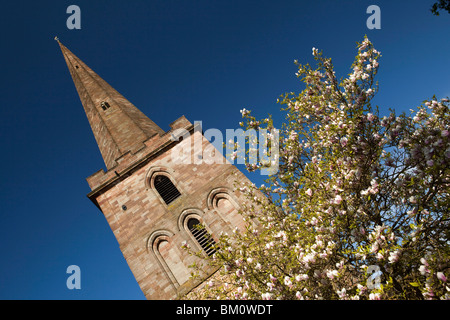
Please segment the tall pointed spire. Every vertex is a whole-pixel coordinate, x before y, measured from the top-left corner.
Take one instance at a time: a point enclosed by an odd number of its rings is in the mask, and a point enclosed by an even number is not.
[[[108,170],[116,165],[116,159],[130,151],[133,153],[144,146],[143,142],[156,134],[162,134],[165,132],[92,70],[68,49],[55,37],[61,49],[71,75],[98,145],[106,166]]]

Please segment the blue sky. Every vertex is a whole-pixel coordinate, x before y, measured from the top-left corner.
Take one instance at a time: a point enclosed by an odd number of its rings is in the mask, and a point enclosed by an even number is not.
[[[294,58],[301,63],[313,63],[311,48],[316,47],[332,58],[338,75],[346,76],[356,53],[355,46],[366,34],[382,54],[378,79],[381,87],[374,101],[385,114],[390,106],[400,112],[409,110],[434,94],[439,98],[450,96],[450,15],[444,12],[438,18],[428,11],[434,0],[388,1],[334,0],[300,1],[220,1],[76,0],[72,1],[10,1],[2,4],[1,32],[2,50],[0,137],[2,145],[0,191],[0,299],[145,299],[124,259],[112,232],[102,214],[85,196],[90,190],[84,178],[105,167],[60,50],[53,38],[56,34],[67,47],[161,127],[167,131],[171,122],[184,114],[191,122],[201,120],[204,129],[217,128],[221,130],[237,128],[242,108],[251,109],[258,118],[270,113],[280,122],[281,116],[276,100],[284,92],[303,90],[295,75]],[[66,286],[66,267],[75,264],[81,268],[81,290],[69,290]],[[381,30],[369,30],[366,26],[367,6],[377,4],[381,10]],[[81,30],[68,30],[66,8],[74,3],[81,8]],[[261,177],[250,176],[256,183]]]

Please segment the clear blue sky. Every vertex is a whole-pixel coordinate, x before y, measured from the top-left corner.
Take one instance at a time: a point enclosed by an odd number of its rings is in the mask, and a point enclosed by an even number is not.
[[[281,93],[302,90],[295,76],[294,58],[303,63],[312,63],[311,48],[316,47],[332,58],[339,75],[346,75],[356,53],[354,44],[366,35],[382,53],[379,75],[380,90],[375,101],[384,113],[390,107],[406,112],[434,94],[439,98],[450,96],[450,15],[444,12],[438,18],[428,11],[434,0],[391,1],[334,0],[300,1],[222,1],[77,0],[73,1],[10,1],[2,3],[0,24],[2,48],[0,139],[2,146],[0,182],[0,299],[145,299],[124,259],[112,232],[102,214],[85,196],[90,190],[84,178],[105,167],[60,50],[53,38],[57,34],[62,42],[88,65],[165,130],[171,122],[184,114],[190,121],[202,120],[204,128],[237,128],[242,108],[251,109],[261,118],[270,112],[279,118],[277,99]],[[81,30],[68,30],[66,8],[74,3],[81,8]],[[368,30],[366,8],[375,3],[381,8],[381,30]],[[81,268],[81,290],[68,290],[66,268],[73,263]]]

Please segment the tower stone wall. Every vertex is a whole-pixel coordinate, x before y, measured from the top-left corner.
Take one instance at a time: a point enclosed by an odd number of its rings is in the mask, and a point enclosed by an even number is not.
[[[244,223],[237,211],[245,199],[235,186],[236,182],[248,183],[247,179],[238,169],[223,158],[223,163],[206,164],[203,160],[200,164],[179,163],[179,158],[173,159],[174,148],[180,144],[190,145],[192,158],[200,156],[206,151],[211,151],[213,147],[192,124],[182,117],[172,125],[176,127],[183,125],[186,130],[192,133],[188,138],[180,142],[174,142],[171,138],[172,129],[161,137],[155,137],[146,142],[146,146],[135,154],[128,153],[117,161],[119,165],[107,172],[99,171],[87,179],[93,191],[88,196],[100,208],[114,233],[127,262],[141,288],[148,299],[170,299],[179,298],[199,284],[190,279],[190,265],[199,259],[180,247],[185,240],[194,250],[203,250],[185,225],[191,216],[202,222],[213,238],[217,239],[221,232],[231,233],[235,227],[244,228]],[[152,180],[159,174],[168,176],[182,195],[167,206],[164,201],[153,187]],[[194,143],[201,140],[201,153],[195,153]],[[211,273],[215,271],[211,269],[204,272]]]

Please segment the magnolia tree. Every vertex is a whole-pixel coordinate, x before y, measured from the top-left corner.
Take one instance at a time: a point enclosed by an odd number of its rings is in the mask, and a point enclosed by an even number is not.
[[[306,86],[300,94],[287,93],[279,100],[287,117],[279,137],[279,171],[268,178],[263,186],[239,186],[249,199],[240,211],[248,226],[231,234],[222,234],[217,244],[217,253],[207,262],[221,268],[192,298],[216,299],[450,299],[450,241],[450,135],[449,100],[432,98],[407,114],[396,115],[393,110],[384,116],[371,103],[379,85],[374,81],[379,65],[380,53],[366,37],[357,47],[358,52],[348,77],[338,81],[331,60],[314,48],[312,53],[317,63],[317,69],[299,63],[297,76]],[[274,130],[272,118],[258,120],[244,109],[242,113],[245,122],[240,124],[246,128]],[[248,170],[259,170],[268,164],[248,165]]]

